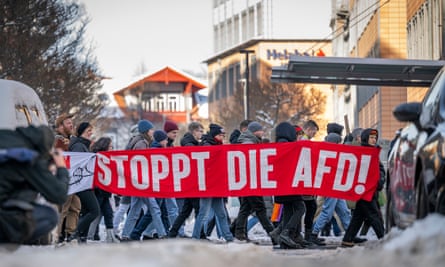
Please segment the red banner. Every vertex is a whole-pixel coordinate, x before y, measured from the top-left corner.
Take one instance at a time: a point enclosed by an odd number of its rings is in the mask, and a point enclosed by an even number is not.
[[[339,145],[325,142],[299,141],[290,143],[251,144],[187,147],[123,151],[110,151],[98,153],[95,169],[94,185],[110,192],[123,195],[151,197],[210,197],[243,196],[312,195],[325,196],[353,200],[363,199],[370,200],[376,188],[379,177],[379,148]]]

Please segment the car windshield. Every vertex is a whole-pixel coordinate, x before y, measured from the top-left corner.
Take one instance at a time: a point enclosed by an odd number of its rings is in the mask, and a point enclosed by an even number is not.
[[[431,125],[437,119],[442,121],[445,117],[443,113],[438,114],[438,110],[440,106],[438,101],[441,101],[441,94],[445,87],[445,73],[443,69],[442,69],[433,83],[430,90],[424,99],[422,110],[420,118],[420,124],[424,127]],[[440,118],[435,117],[440,114]]]

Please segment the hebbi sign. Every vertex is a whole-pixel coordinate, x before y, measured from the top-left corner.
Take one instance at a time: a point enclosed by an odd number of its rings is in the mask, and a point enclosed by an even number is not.
[[[111,192],[124,195],[162,197],[212,197],[221,196],[282,195],[305,194],[335,197],[353,200],[363,199],[370,200],[375,190],[379,176],[379,164],[379,149],[374,148],[340,145],[322,142],[301,141],[292,143],[283,143],[189,147],[181,147],[162,149],[122,151],[110,151],[98,153],[95,167],[94,184]]]

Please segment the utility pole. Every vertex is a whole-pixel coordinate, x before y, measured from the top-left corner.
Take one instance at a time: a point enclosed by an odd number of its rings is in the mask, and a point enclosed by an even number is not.
[[[249,88],[250,80],[249,82],[250,75],[249,58],[249,54],[255,53],[255,51],[253,50],[239,50],[240,53],[245,55],[245,62],[246,66],[245,73],[245,77],[244,96],[244,119],[249,119]]]

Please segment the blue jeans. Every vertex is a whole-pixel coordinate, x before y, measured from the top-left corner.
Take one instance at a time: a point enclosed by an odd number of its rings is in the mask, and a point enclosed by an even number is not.
[[[322,206],[322,210],[319,216],[314,224],[312,231],[313,234],[318,234],[324,227],[332,218],[335,210],[340,220],[343,225],[344,229],[347,229],[349,225],[351,219],[351,215],[345,200],[341,199],[331,198],[326,198]]]
[[[148,208],[146,212],[150,212],[152,216],[152,222],[159,236],[162,237],[166,236],[166,231],[161,218],[161,212],[158,204],[154,198],[131,197],[131,203],[130,210],[127,217],[122,233],[122,237],[129,237],[140,215],[140,212],[144,205]]]
[[[176,199],[174,198],[158,198],[157,201],[159,207],[164,204],[166,208],[167,212],[168,222],[170,227],[172,226],[175,220],[178,215],[178,207],[176,203]],[[158,232],[156,229],[156,225],[152,222],[153,215],[152,215],[148,222],[148,226],[144,229],[143,235],[148,236],[152,236],[154,232]],[[167,229],[163,228],[166,230],[169,230]],[[159,233],[157,234],[160,235]]]
[[[200,198],[200,207],[198,215],[195,221],[195,224],[193,229],[192,238],[196,239],[200,239],[202,229],[204,228],[204,232],[207,232],[207,224],[210,218],[212,209],[214,213],[216,220],[217,229],[219,229],[223,238],[227,241],[233,241],[233,236],[229,229],[229,225],[227,219],[227,214],[224,207],[224,198]]]

